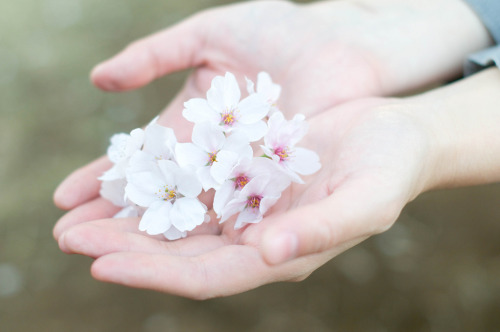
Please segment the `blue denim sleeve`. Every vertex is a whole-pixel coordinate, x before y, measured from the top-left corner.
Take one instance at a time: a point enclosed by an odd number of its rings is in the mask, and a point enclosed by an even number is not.
[[[488,30],[490,34],[495,41],[497,45],[484,50],[482,50],[469,56],[464,66],[464,74],[469,75],[490,66],[496,66],[500,68],[500,42],[500,0],[464,0],[476,13]]]

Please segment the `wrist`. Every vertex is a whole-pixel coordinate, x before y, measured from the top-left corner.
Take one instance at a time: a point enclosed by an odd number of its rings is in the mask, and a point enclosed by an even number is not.
[[[500,77],[500,71],[495,67],[453,84],[407,99],[414,106],[413,111],[416,120],[421,123],[427,134],[430,148],[428,161],[425,168],[425,182],[421,191],[437,188],[444,188],[482,184],[500,181],[500,140],[497,135],[500,127]]]

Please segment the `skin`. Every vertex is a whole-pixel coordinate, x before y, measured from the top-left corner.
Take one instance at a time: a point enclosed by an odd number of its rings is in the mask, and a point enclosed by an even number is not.
[[[490,37],[473,13],[460,1],[440,1],[341,1],[299,6],[284,2],[257,2],[211,10],[197,15],[171,28],[133,44],[114,58],[100,65],[93,71],[92,78],[97,87],[110,91],[121,91],[139,87],[158,77],[180,69],[196,67],[183,89],[162,114],[160,121],[174,127],[180,140],[189,139],[190,125],[179,115],[184,101],[204,94],[212,77],[231,70],[237,77],[254,77],[259,70],[266,70],[283,88],[280,107],[290,115],[300,112],[309,116],[310,129],[303,146],[313,149],[322,157],[323,169],[306,180],[306,185],[293,185],[261,223],[234,232],[232,223],[207,225],[191,237],[172,242],[145,235],[137,230],[138,219],[109,219],[117,209],[98,197],[99,182],[95,179],[111,166],[104,157],[78,170],[67,178],[55,193],[56,206],[71,210],[55,225],[54,235],[63,251],[94,257],[91,274],[99,280],[155,290],[200,299],[239,293],[270,282],[301,280],[330,259],[372,235],[388,229],[406,204],[422,192],[434,188],[481,183],[499,180],[500,159],[491,152],[500,148],[493,130],[500,122],[497,109],[500,102],[493,92],[500,87],[498,70],[490,70],[459,83],[411,98],[383,98],[369,97],[401,93],[456,76],[466,54],[491,44]],[[259,16],[259,28],[240,22],[253,22]],[[210,22],[222,22],[216,28]]]

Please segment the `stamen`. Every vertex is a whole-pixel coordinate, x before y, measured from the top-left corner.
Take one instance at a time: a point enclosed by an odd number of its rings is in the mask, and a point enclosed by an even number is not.
[[[247,207],[252,208],[259,208],[262,197],[260,196],[249,196],[247,202]]]
[[[157,195],[159,198],[165,201],[171,201],[176,199],[177,198],[177,194],[175,189],[168,188],[170,187],[166,185],[164,187],[159,189]]]
[[[289,149],[286,147],[279,147],[275,149],[274,152],[278,157],[279,155],[280,161],[283,161],[289,158]]]
[[[239,176],[235,178],[234,183],[235,181],[235,189],[241,190],[249,181],[250,179],[246,176],[244,174],[240,174]]]
[[[208,157],[209,156],[207,165],[210,166],[212,166],[214,162],[217,162],[217,152],[215,151],[216,152],[208,153]]]
[[[227,110],[226,112],[222,114],[221,119],[221,125],[232,126],[234,123],[236,119],[235,120],[234,111],[232,110]]]

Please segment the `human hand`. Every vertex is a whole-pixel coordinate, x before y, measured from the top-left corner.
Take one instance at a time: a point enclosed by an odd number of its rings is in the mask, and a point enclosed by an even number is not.
[[[390,227],[406,203],[424,191],[433,188],[476,184],[500,180],[500,141],[497,134],[500,118],[499,105],[500,74],[497,69],[490,69],[455,84],[415,97],[403,99],[369,99],[346,103],[310,119],[310,132],[304,144],[322,155],[323,170],[306,180],[306,185],[294,185],[285,192],[279,202],[259,224],[251,224],[236,232],[230,223],[219,225],[213,223],[187,238],[171,242],[145,235],[137,230],[138,219],[108,219],[115,212],[95,208],[96,202],[84,204],[65,216],[68,227],[59,235],[59,245],[64,252],[82,254],[97,258],[92,267],[92,275],[100,280],[161,291],[199,299],[234,294],[271,282],[302,280],[328,260],[370,236]]]
[[[245,75],[253,79],[258,71],[265,70],[283,87],[280,108],[288,115],[302,113],[311,116],[347,100],[373,95],[385,95],[399,93],[454,76],[459,72],[465,55],[491,42],[487,32],[469,8],[458,0],[433,1],[327,1],[306,5],[297,5],[282,1],[254,2],[229,6],[202,12],[173,27],[132,44],[115,57],[93,69],[92,79],[97,86],[107,91],[121,91],[138,88],[157,78],[177,70],[195,67],[182,90],[162,115],[158,123],[174,127],[179,140],[187,140],[192,126],[180,116],[183,102],[193,97],[202,96],[214,76],[230,71],[240,77]],[[105,157],[75,172],[63,182],[55,193],[54,200],[58,207],[68,210],[97,199],[96,208],[103,210],[98,198],[100,183],[96,178],[112,166]],[[59,222],[54,231],[56,238],[67,224]],[[103,213],[96,211],[96,217]]]
[[[184,239],[168,242],[158,237],[153,238],[137,230],[138,219],[110,219],[112,211],[96,220],[95,203],[87,203],[69,213],[65,218],[73,225],[59,236],[60,247],[65,252],[82,254],[97,258],[92,267],[92,273],[96,279],[138,287],[142,287],[194,298],[204,298],[234,294],[271,282],[283,280],[301,280],[331,258],[369,236],[388,228],[396,218],[405,203],[422,190],[422,173],[426,165],[427,145],[425,133],[406,111],[406,106],[392,100],[371,99],[345,104],[310,119],[310,130],[305,142],[306,146],[315,150],[322,156],[323,169],[304,185],[294,185],[283,194],[282,198],[261,223],[235,232],[231,221],[220,225],[213,223]],[[266,229],[272,225],[292,226],[294,233],[267,233]],[[301,246],[291,249],[295,242]]]

